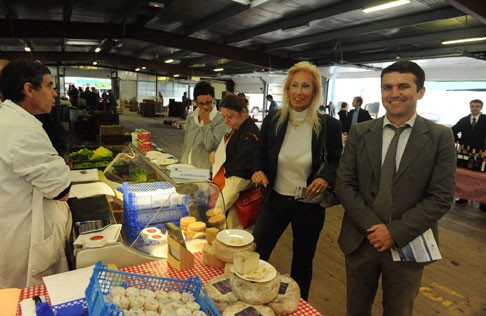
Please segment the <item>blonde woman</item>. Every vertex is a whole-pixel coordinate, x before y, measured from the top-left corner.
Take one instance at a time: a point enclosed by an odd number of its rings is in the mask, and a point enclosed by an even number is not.
[[[307,299],[312,277],[312,263],[320,233],[324,224],[325,210],[316,203],[310,203],[298,197],[303,190],[309,198],[315,198],[327,188],[334,185],[335,175],[342,149],[341,131],[340,122],[329,116],[322,116],[317,113],[317,107],[321,104],[322,98],[321,74],[314,65],[304,61],[296,64],[290,68],[285,82],[282,106],[278,111],[270,112],[263,122],[261,129],[261,140],[256,159],[256,171],[252,176],[252,182],[262,186],[263,205],[253,231],[258,251],[262,260],[267,260],[281,235],[289,224],[292,224],[293,242],[293,253],[291,275],[300,286],[302,298]],[[325,135],[328,165],[317,173],[321,162],[320,155],[322,142],[319,135]]]

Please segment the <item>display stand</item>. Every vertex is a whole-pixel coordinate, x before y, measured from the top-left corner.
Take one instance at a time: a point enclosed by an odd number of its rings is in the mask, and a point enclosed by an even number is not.
[[[169,235],[167,239],[168,247],[168,255],[167,253],[168,262],[175,268],[180,271],[188,269],[194,267],[194,256],[188,249],[172,238]]]

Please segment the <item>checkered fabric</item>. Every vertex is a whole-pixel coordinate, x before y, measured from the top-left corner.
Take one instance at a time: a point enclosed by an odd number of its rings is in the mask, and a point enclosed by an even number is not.
[[[141,274],[171,278],[184,279],[190,276],[199,276],[205,285],[210,279],[224,273],[223,269],[218,269],[212,268],[202,263],[201,258],[202,253],[195,253],[194,267],[183,271],[179,271],[171,266],[170,265],[167,260],[163,259],[124,268],[121,268],[120,271]],[[41,285],[36,287],[22,288],[19,302],[25,299],[30,298],[36,295],[45,295],[48,300],[50,300],[45,286]],[[289,315],[297,316],[312,315],[323,315],[305,301],[301,299],[298,310],[294,313]],[[21,316],[20,304],[17,309],[17,315]]]
[[[456,186],[455,197],[461,198],[466,200],[473,201],[480,203],[486,204],[486,173],[477,172],[461,168],[456,168]]]

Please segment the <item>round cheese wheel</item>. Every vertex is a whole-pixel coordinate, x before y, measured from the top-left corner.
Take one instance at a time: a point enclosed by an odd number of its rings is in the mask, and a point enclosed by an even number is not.
[[[220,227],[225,224],[226,218],[224,214],[218,214],[220,215],[216,215],[209,218],[208,221],[210,225],[211,226],[216,227]]]
[[[192,216],[185,216],[180,219],[180,226],[183,230],[187,229],[188,225],[196,221],[196,218]]]
[[[205,232],[206,228],[206,223],[197,221],[189,224],[188,225],[188,231],[193,232]]]
[[[241,251],[254,251],[256,246],[255,243],[251,243],[247,245],[236,247],[226,245],[217,239],[216,239],[214,240],[213,240],[212,244],[214,248],[216,257],[221,260],[228,263],[233,263],[233,256],[234,252]]]
[[[274,312],[268,306],[258,305],[252,305],[242,302],[238,302],[226,308],[226,309],[222,314],[222,316],[247,315],[256,315],[271,316],[275,316]]]
[[[229,306],[237,302],[238,299],[233,292],[231,288],[230,281],[229,277],[225,275],[220,275],[209,280],[206,285],[204,289],[209,297],[213,302],[217,309],[222,312]]]
[[[300,300],[300,289],[298,284],[288,275],[282,275],[280,279],[280,283],[278,296],[271,302],[267,304],[277,315],[286,314],[290,314],[296,311],[298,307]]]
[[[254,282],[245,280],[234,274],[230,277],[231,287],[234,293],[239,300],[253,305],[263,305],[268,303],[274,300],[278,296],[280,284],[280,275],[278,274],[273,280],[266,282]]]
[[[223,214],[223,210],[220,208],[214,208],[207,210],[205,214],[209,218],[213,216]]]

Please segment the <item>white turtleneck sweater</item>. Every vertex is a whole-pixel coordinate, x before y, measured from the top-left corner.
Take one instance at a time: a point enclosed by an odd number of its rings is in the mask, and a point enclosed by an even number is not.
[[[275,191],[282,195],[295,196],[297,186],[306,187],[308,178],[312,168],[312,124],[308,116],[308,110],[297,112],[290,110],[290,117],[285,136],[278,157],[278,165],[276,179],[274,187]]]

